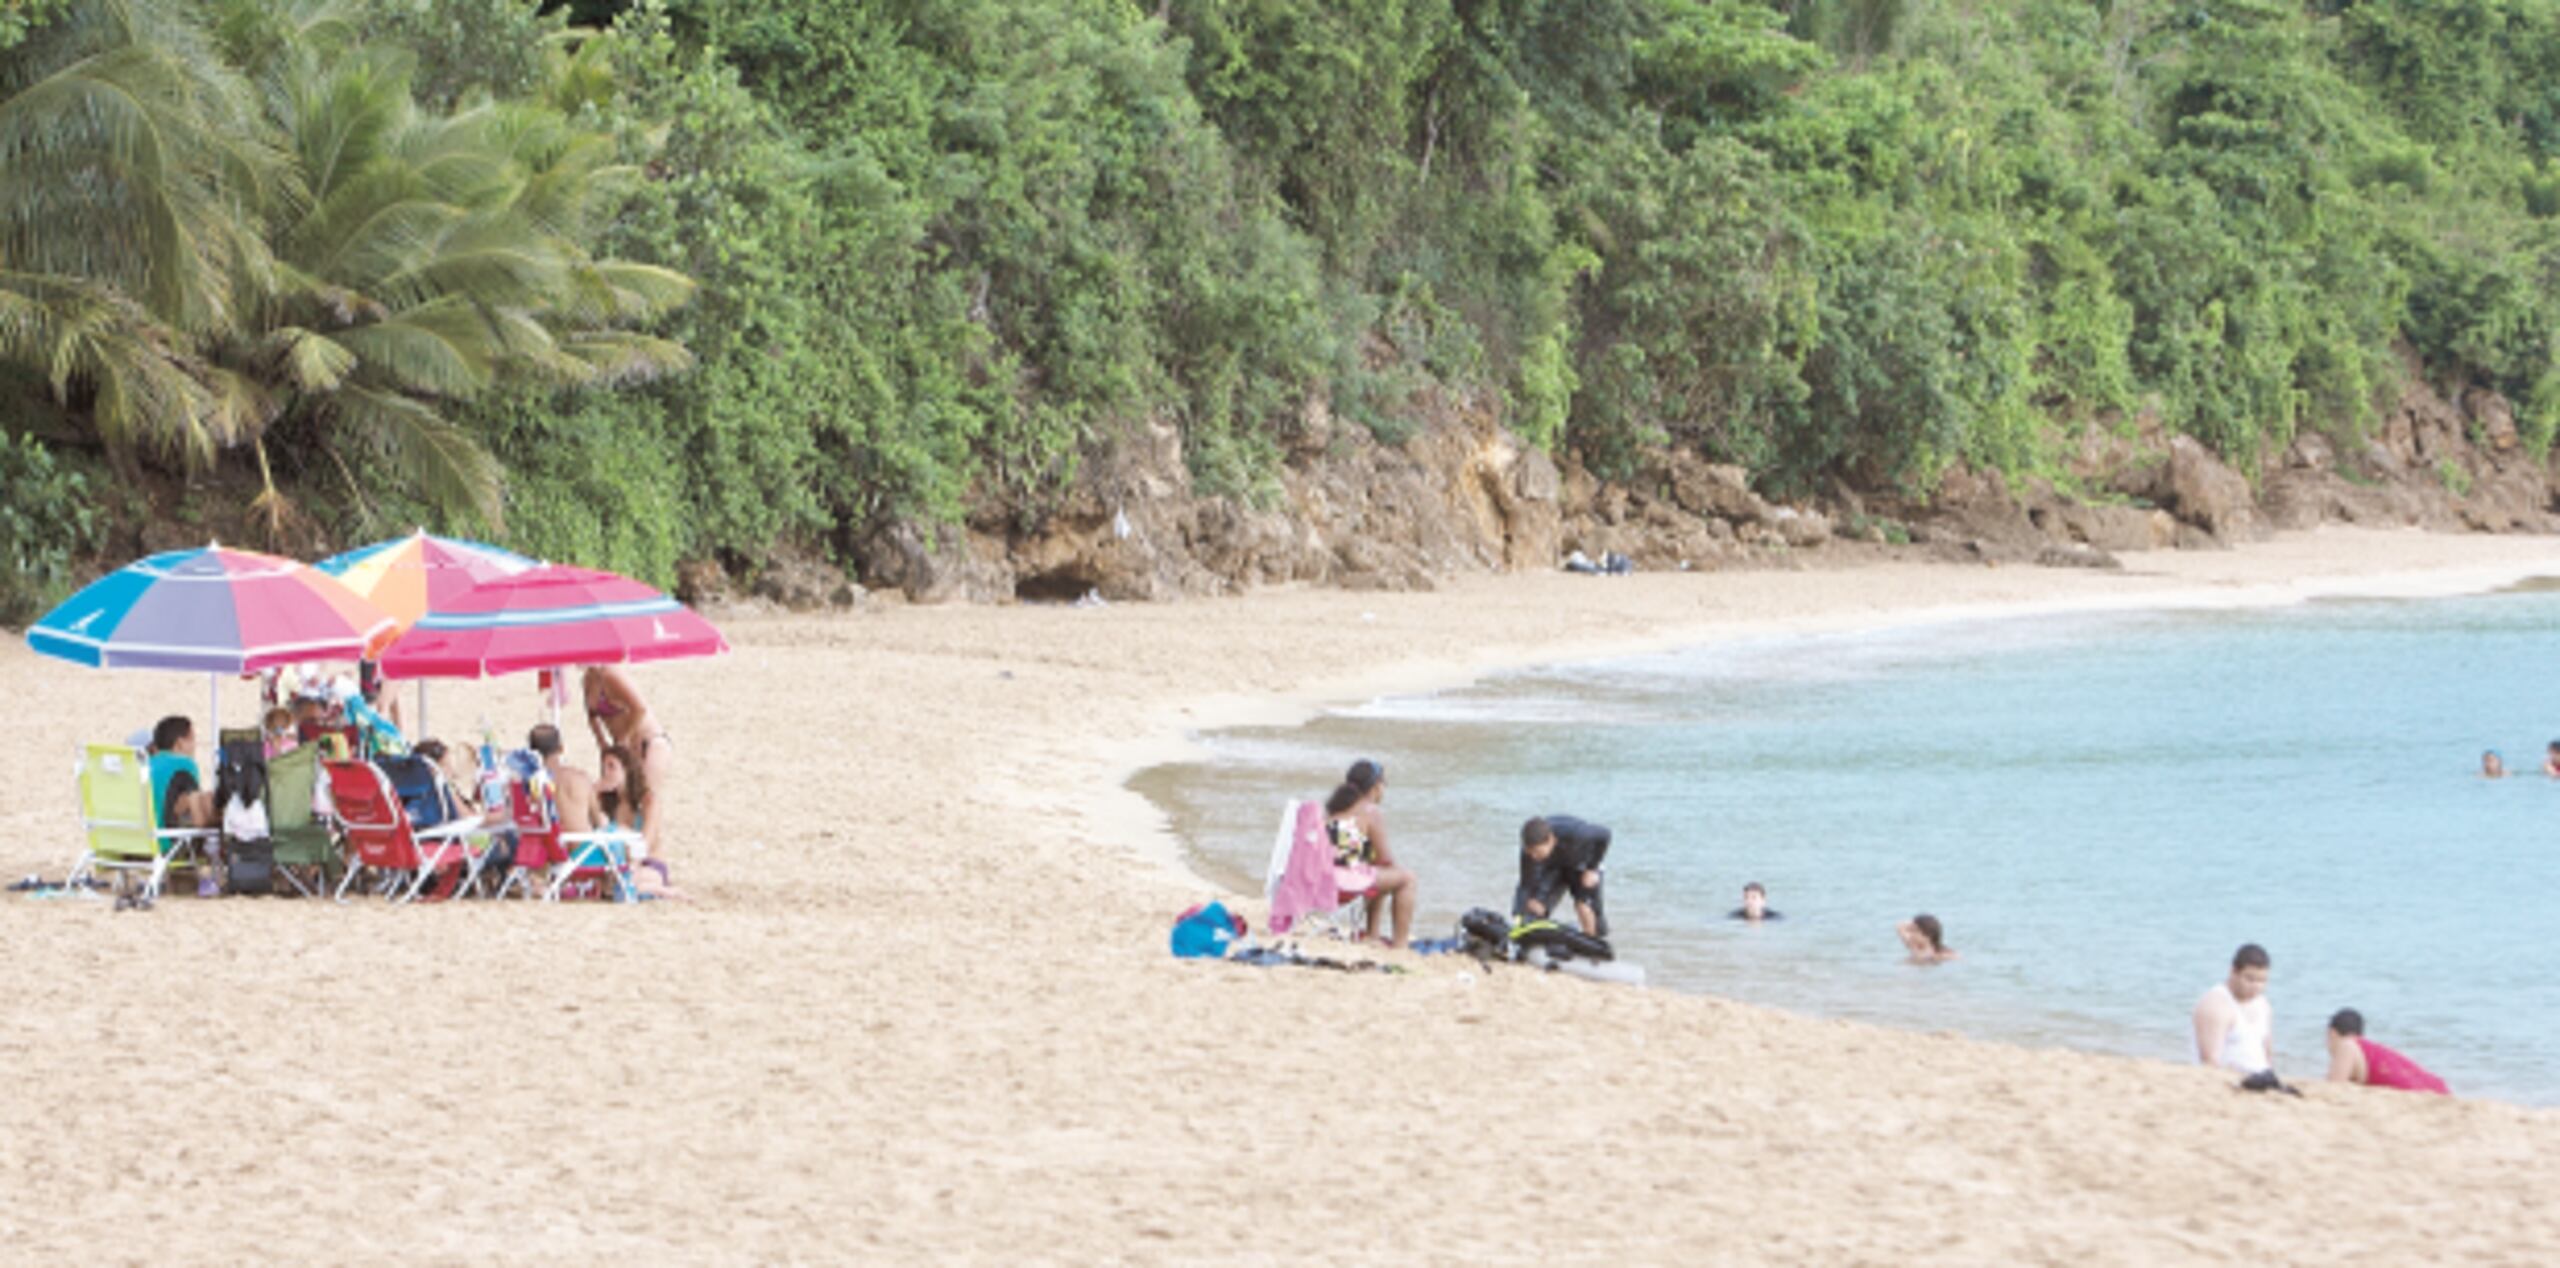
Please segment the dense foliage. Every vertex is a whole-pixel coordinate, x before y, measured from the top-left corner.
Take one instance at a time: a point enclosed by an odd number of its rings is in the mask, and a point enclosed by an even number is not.
[[[1250,498],[1267,491],[1286,430],[1313,397],[1393,439],[1413,426],[1416,389],[1434,383],[1499,400],[1520,434],[1612,473],[1664,442],[1747,464],[1773,489],[1925,487],[1952,460],[2026,473],[2053,465],[2067,435],[2151,413],[2250,468],[2304,427],[2354,434],[2415,364],[2443,385],[2502,391],[2538,447],[2560,424],[2560,0],[2029,0],[1990,6],[1923,0],[1102,0],[590,0],[545,14],[527,0],[16,0],[0,38],[0,369],[52,406],[12,425],[136,461],[276,454],[276,480],[346,535],[418,520],[502,529],[520,548],[670,578],[678,559],[712,554],[750,568],[785,540],[843,552],[884,521],[1037,514],[1090,453],[1147,422],[1174,422],[1203,487]],[[328,237],[395,176],[436,208],[353,268]]]

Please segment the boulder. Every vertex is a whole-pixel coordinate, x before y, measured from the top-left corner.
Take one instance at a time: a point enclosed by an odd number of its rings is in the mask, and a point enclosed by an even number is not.
[[[1819,513],[1799,511],[1794,508],[1782,507],[1774,509],[1771,525],[1784,543],[1791,548],[1802,549],[1820,545],[1829,540],[1832,532],[1829,520]]]
[[[1506,476],[1496,473],[1496,502],[1502,512],[1503,565],[1519,571],[1546,566],[1558,558],[1562,530],[1561,475],[1549,455],[1533,448],[1521,451]]]
[[[2086,545],[2103,552],[2136,552],[2174,548],[2178,523],[2163,510],[2119,504],[2070,503],[2061,503],[2037,521],[2039,526],[2061,541]]]
[[[777,550],[755,577],[750,591],[757,597],[771,601],[791,611],[804,612],[857,606],[865,594],[864,589],[841,569],[815,553],[804,550]],[[680,574],[680,583],[694,585],[695,581]]]
[[[2263,527],[2248,480],[2219,460],[2192,437],[2178,436],[2171,441],[2169,464],[2171,500],[2178,518],[2211,534],[2221,542],[2238,541],[2261,535]]]
[[[1014,571],[1005,558],[1005,544],[999,539],[950,527],[929,530],[906,521],[894,521],[873,532],[857,553],[863,575],[882,587],[896,589],[912,601],[930,603],[964,600],[979,602],[1007,602],[1015,598]]]

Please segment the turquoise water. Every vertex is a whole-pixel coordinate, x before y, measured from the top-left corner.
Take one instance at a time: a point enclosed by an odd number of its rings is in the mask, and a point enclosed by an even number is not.
[[[1381,700],[1294,727],[1214,734],[1207,761],[1148,772],[1137,785],[1165,806],[1208,870],[1256,890],[1282,799],[1322,793],[1356,755],[1386,763],[1391,840],[1422,880],[1422,933],[1441,934],[1465,907],[1508,903],[1522,818],[1565,810],[1612,826],[1608,904],[1621,955],[1646,966],[1655,984],[1915,1029],[2187,1060],[2189,1010],[2244,940],[2270,948],[2280,1070],[2310,1079],[2324,1072],[2323,1023],[2336,1007],[2358,1007],[2374,1037],[2415,1056],[2464,1094],[2560,1104],[2560,783],[2537,774],[2542,746],[2560,732],[2560,592],[2530,588],[2462,599],[2322,602],[2283,609],[2050,616],[1755,641],[1510,675],[1449,695]],[[1933,969],[1903,965],[1894,922],[1923,910],[1939,915],[1962,959]],[[1785,920],[1753,929],[1725,918],[1746,880],[1762,881]],[[2475,774],[2481,750],[2496,747],[2528,776],[2493,782]]]

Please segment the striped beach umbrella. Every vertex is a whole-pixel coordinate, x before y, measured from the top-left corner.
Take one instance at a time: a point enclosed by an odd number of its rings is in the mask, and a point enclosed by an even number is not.
[[[98,579],[37,621],[25,634],[31,650],[86,666],[206,672],[212,678],[211,725],[218,729],[220,678],[306,660],[359,660],[379,650],[396,632],[393,620],[331,576],[291,559],[214,545],[152,555]]]
[[[386,678],[477,678],[580,665],[627,664],[719,654],[729,650],[724,638],[708,621],[660,591],[618,574],[564,565],[544,565],[498,578],[456,597],[447,608],[422,617],[378,657]]]
[[[348,551],[315,564],[373,603],[404,629],[475,586],[538,566],[535,560],[482,543],[428,535],[423,531]]]
[[[98,579],[37,621],[25,636],[36,652],[94,667],[163,669],[237,675],[301,660],[357,660],[380,648],[396,630],[392,619],[333,577],[292,559],[214,545],[153,555]]]
[[[392,617],[402,632],[475,587],[537,566],[536,560],[477,542],[428,535],[421,527],[410,535],[351,550],[321,561],[315,567],[337,577]],[[419,682],[416,725],[422,735],[429,723],[427,685]]]

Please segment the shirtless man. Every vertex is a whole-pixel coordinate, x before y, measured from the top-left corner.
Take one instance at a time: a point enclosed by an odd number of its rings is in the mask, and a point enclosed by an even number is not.
[[[2271,1004],[2265,993],[2271,959],[2263,947],[2246,943],[2235,953],[2228,978],[2207,991],[2196,1006],[2192,1017],[2198,1061],[2245,1075],[2273,1069]]]
[[[540,757],[555,789],[557,828],[566,835],[595,832],[605,821],[594,776],[566,764],[563,758],[564,741],[558,728],[547,723],[533,727],[528,736],[527,747]]]

